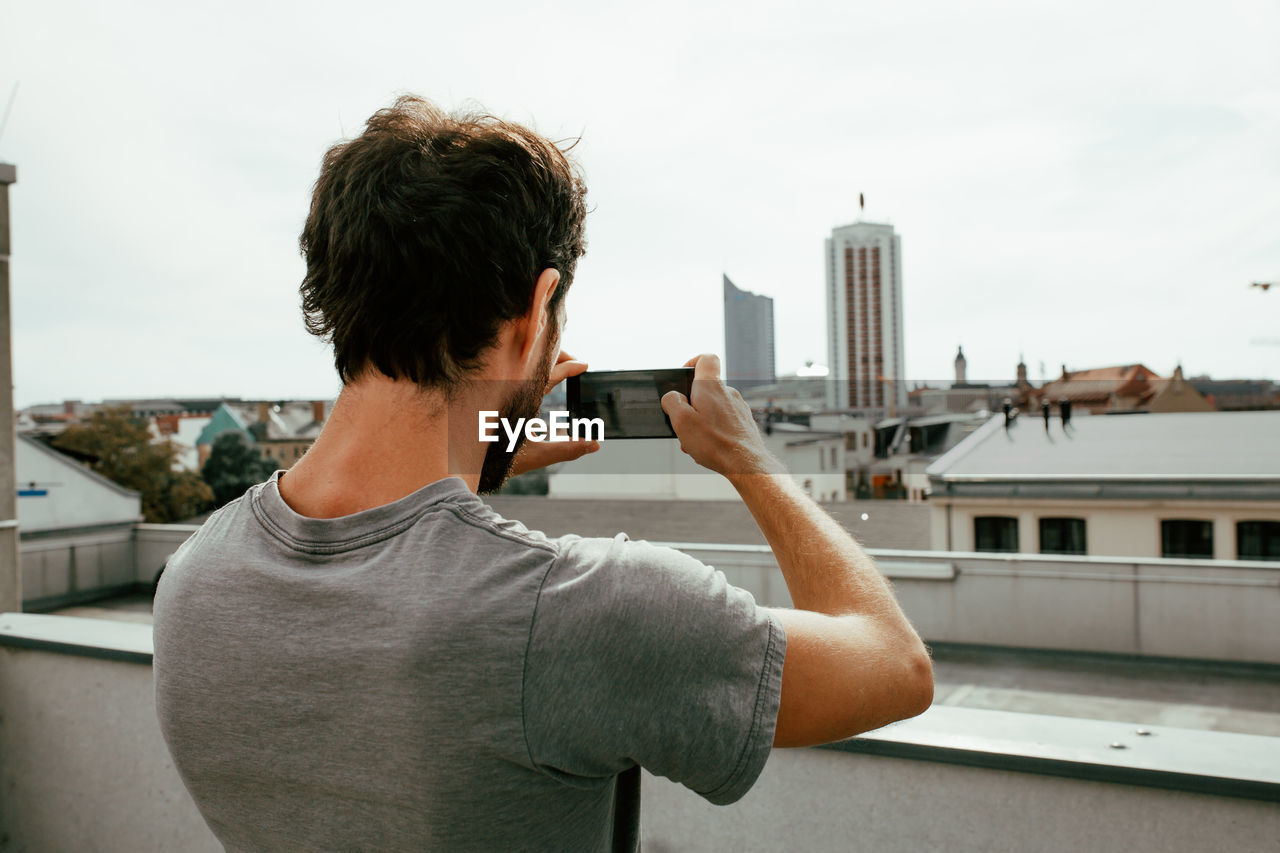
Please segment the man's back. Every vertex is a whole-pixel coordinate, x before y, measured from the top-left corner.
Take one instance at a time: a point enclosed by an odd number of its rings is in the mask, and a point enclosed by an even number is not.
[[[872,559],[808,497],[764,446],[753,411],[722,379],[716,355],[696,355],[691,392],[668,391],[659,401],[684,452],[703,467],[730,479],[770,544],[796,608],[768,611],[687,554],[625,539],[546,538],[496,516],[475,494],[496,491],[508,477],[571,461],[600,447],[598,441],[557,441],[528,427],[547,393],[589,367],[560,348],[567,294],[585,244],[585,183],[563,149],[527,128],[484,114],[451,115],[407,95],[326,152],[300,242],[307,268],[300,290],[307,330],[330,342],[343,389],[314,444],[295,465],[217,513],[169,562],[154,605],[157,712],[178,771],[218,837],[232,850],[345,849],[635,849],[639,818],[638,766],[681,782],[713,803],[733,802],[757,779],[772,746],[807,746],[853,735],[922,712],[933,699],[932,661]],[[497,413],[512,441],[488,442],[478,420]]]
[[[634,849],[638,830],[638,764],[683,782],[716,803],[736,800],[751,786],[767,759],[777,714],[785,640],[780,624],[719,574],[681,554],[626,540],[549,539],[497,516],[456,477],[437,481],[394,503],[338,519],[310,519],[294,514],[280,496],[276,477],[220,511],[172,558],[160,584],[155,609],[157,708],[176,766],[216,835],[231,850],[339,849]]]

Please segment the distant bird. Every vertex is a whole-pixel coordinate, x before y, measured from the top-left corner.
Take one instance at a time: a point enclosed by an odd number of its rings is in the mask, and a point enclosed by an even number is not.
[[[1272,286],[1273,282],[1254,282],[1249,286],[1260,288],[1264,293]]]
[[[860,192],[859,194],[859,198],[860,214],[865,208],[865,201],[864,194]]]

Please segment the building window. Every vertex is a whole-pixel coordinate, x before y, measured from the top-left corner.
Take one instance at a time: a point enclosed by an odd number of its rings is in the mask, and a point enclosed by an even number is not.
[[[1087,553],[1086,544],[1086,521],[1081,518],[1057,517],[1039,518],[1040,554],[1064,554],[1083,555]]]
[[[1258,521],[1239,521],[1236,526],[1237,550],[1237,558],[1244,560],[1280,560],[1280,521]]]
[[[998,516],[979,516],[974,518],[974,532],[975,550],[982,552],[1018,552],[1018,521],[1016,517]]]
[[[1171,558],[1213,558],[1213,537],[1212,522],[1205,520],[1179,520],[1161,520],[1162,557]]]

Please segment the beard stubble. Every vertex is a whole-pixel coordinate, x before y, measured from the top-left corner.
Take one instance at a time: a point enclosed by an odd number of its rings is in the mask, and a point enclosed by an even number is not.
[[[515,386],[511,391],[506,404],[499,409],[499,417],[514,426],[519,421],[534,417],[539,413],[552,368],[552,354],[558,350],[558,341],[548,336],[538,374],[531,380],[509,383]],[[508,450],[505,434],[499,441],[491,443],[487,449],[482,465],[477,491],[481,494],[495,493],[507,481],[515,457],[526,439],[522,428],[513,448]]]

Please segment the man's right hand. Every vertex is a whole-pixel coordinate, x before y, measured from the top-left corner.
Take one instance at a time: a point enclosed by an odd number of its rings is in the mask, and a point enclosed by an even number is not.
[[[719,381],[720,362],[715,355],[701,355],[688,363],[696,369],[690,401],[678,392],[669,392],[661,401],[685,452],[701,465],[729,477],[763,532],[783,574],[795,608],[773,611],[787,636],[779,710],[775,730],[774,746],[808,746],[850,736],[922,713],[933,701],[933,674],[929,652],[899,606],[887,581],[856,541],[801,491],[782,465],[767,452],[749,408],[738,392]]]
[[[720,377],[720,360],[715,354],[702,354],[689,360],[684,366],[695,368],[691,399],[676,391],[671,391],[662,397],[661,404],[680,442],[681,449],[702,466],[732,479],[743,475],[785,473],[783,467],[766,449],[750,408],[736,389],[724,385]]]

